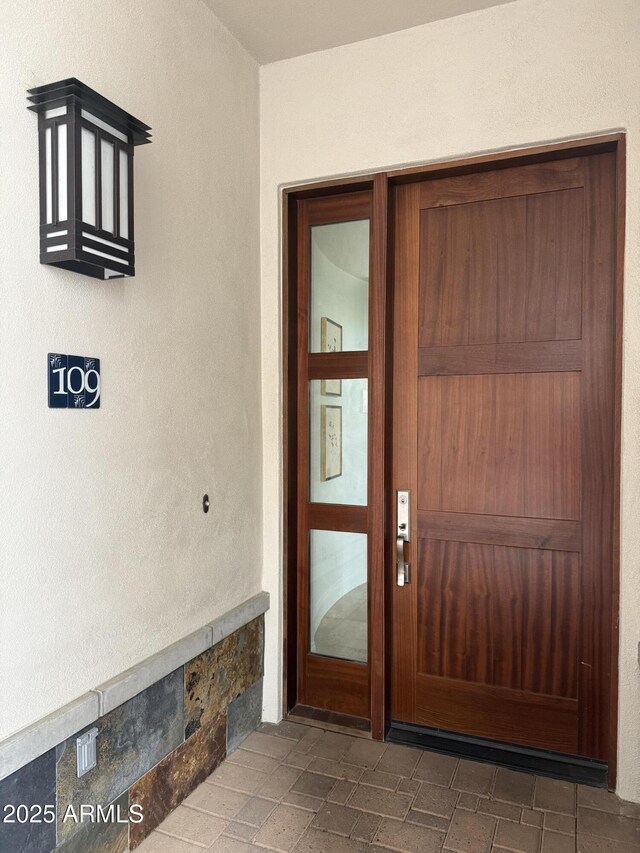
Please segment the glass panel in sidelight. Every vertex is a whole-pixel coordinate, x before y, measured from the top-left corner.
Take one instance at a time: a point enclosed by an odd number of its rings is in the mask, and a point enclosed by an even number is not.
[[[313,353],[368,350],[369,236],[369,219],[313,226],[310,230],[310,312],[309,351]]]
[[[319,530],[310,530],[310,652],[320,655],[366,663],[368,655],[367,636],[367,534]]]
[[[312,380],[309,384],[309,466],[309,498],[310,502],[355,505],[367,505],[367,438],[368,382],[366,378],[351,379]]]

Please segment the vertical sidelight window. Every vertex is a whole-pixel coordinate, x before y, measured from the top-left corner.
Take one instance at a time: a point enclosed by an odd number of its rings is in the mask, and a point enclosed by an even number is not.
[[[296,350],[299,358],[296,381],[297,395],[296,513],[297,630],[295,639],[298,677],[297,704],[366,719],[370,717],[369,676],[370,547],[369,513],[370,503],[369,379],[370,357],[370,279],[372,190],[301,201],[297,207],[298,244]]]

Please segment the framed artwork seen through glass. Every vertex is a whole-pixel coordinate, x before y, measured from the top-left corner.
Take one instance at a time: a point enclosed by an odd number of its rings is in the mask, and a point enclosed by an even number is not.
[[[321,405],[321,427],[320,432],[321,438],[320,442],[321,468],[320,476],[322,481],[333,479],[342,475],[342,406]]]
[[[327,317],[321,317],[321,352],[342,352],[342,326]],[[321,394],[329,396],[341,396],[342,392],[342,380],[339,379],[321,380]]]

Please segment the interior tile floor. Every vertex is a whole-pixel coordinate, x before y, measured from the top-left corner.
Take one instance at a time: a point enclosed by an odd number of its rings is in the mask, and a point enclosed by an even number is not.
[[[499,853],[638,853],[640,849],[640,806],[627,803],[605,791],[535,776],[401,746],[390,745],[284,721],[276,726],[262,725],[138,848],[143,853],[196,853],[203,850],[219,853],[259,853],[264,850],[285,853],[384,853],[391,850],[407,853]]]
[[[315,634],[314,652],[325,656],[336,657],[363,662],[367,661],[367,584],[365,583],[351,590],[339,599],[327,612],[320,622]]]

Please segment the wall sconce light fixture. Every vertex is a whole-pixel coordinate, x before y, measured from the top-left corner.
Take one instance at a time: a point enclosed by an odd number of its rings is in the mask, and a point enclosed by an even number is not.
[[[39,133],[40,209],[40,262],[102,279],[134,276],[133,160],[134,146],[150,142],[150,127],[123,110],[74,77],[29,90],[30,109],[38,113]]]

